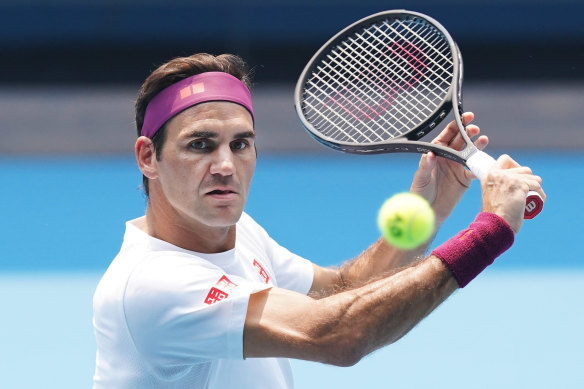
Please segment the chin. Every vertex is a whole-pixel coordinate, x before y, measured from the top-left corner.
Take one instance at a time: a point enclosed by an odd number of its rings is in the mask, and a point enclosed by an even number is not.
[[[206,220],[206,224],[212,227],[229,227],[234,225],[238,222],[241,217],[243,211],[242,210],[238,212],[228,212],[211,216],[210,214]]]

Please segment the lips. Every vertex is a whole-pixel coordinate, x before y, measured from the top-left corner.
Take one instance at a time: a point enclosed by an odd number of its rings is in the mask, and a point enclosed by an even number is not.
[[[236,193],[234,191],[228,190],[221,190],[218,189],[211,191],[206,194],[213,195],[220,195],[232,193]]]
[[[212,195],[220,195],[232,193],[236,193],[235,191],[229,188],[217,188],[219,189],[214,189],[208,192],[207,193],[207,194]]]
[[[206,195],[217,200],[225,201],[229,201],[235,199],[237,196],[237,192],[230,188],[216,188],[207,192]]]

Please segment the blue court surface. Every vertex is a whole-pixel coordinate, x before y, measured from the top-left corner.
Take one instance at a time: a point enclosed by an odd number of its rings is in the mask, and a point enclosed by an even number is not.
[[[582,233],[580,205],[584,186],[584,154],[520,152],[511,153],[517,160],[532,167],[543,178],[548,200],[542,213],[533,221],[526,221],[513,247],[466,288],[459,291],[400,341],[365,358],[353,368],[340,368],[294,360],[296,388],[535,388],[584,388],[584,263],[581,252]],[[141,177],[132,158],[104,156],[89,158],[0,158],[0,205],[4,219],[0,225],[1,256],[0,261],[0,388],[14,389],[45,388],[74,389],[91,387],[95,350],[91,321],[91,299],[96,284],[120,246],[125,221],[143,214],[145,203],[139,188]],[[387,196],[407,189],[419,157],[414,155],[350,156],[337,154],[273,156],[260,154],[247,210],[279,243],[322,265],[339,264],[360,252],[378,236],[375,223],[377,210]],[[476,182],[435,239],[434,246],[468,225],[480,208],[480,190]]]

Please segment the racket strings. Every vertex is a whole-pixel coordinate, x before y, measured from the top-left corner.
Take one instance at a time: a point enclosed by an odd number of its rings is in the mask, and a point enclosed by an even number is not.
[[[375,74],[377,79],[373,84],[377,88],[389,90],[392,93],[388,94],[391,102],[395,102],[396,110],[403,115],[401,120],[391,115],[391,111],[387,111],[393,118],[399,121],[406,120],[402,125],[407,125],[415,118],[420,119],[416,110],[408,109],[408,105],[415,107],[411,99],[407,100],[395,100],[395,96],[402,93],[406,93],[420,83],[420,78],[425,77],[423,70],[427,65],[419,59],[412,55],[408,49],[396,42],[391,42],[402,52],[396,52],[401,56],[408,55],[408,65],[403,64],[390,57],[385,70],[381,68],[385,65],[380,60],[374,59],[371,63]],[[430,113],[436,106],[434,100],[422,95],[422,99],[428,100],[424,104],[416,108],[426,110]],[[386,54],[381,52],[374,53],[366,48],[363,48],[366,53],[373,58]],[[386,73],[388,70],[393,72],[394,78],[388,80],[387,75],[382,78],[376,75]],[[426,89],[429,94],[433,94],[438,97],[432,90],[421,84]],[[360,48],[363,46],[352,39],[351,42]],[[371,35],[373,39],[379,40],[376,36]],[[415,59],[417,63],[412,63],[411,59]],[[411,73],[405,66],[411,67]],[[404,133],[397,130],[399,136]],[[395,88],[392,86],[391,81],[394,81]],[[395,49],[389,48],[394,53],[396,53]],[[364,42],[365,40],[362,36],[358,35]],[[372,46],[373,48],[378,50],[377,46]],[[405,109],[405,113],[401,108]]]
[[[314,69],[310,79],[305,83],[303,108],[306,118],[326,136],[338,141],[365,143],[387,140],[406,134],[426,120],[445,98],[452,81],[453,69],[452,55],[447,41],[441,33],[423,21],[411,19],[380,22],[354,33],[332,49]]]
[[[377,63],[374,58],[370,63],[365,72],[361,69],[360,74],[362,80],[353,80],[358,83],[363,82],[364,87],[358,88],[363,95],[367,96],[367,92],[374,94],[373,100],[380,100],[384,102],[378,106],[382,111],[392,103],[394,94],[404,90],[404,85],[406,88],[409,82],[402,77],[398,76],[400,79],[395,88],[389,79],[385,76],[383,71],[379,66],[383,64]],[[405,100],[405,104],[398,102],[396,109],[398,113],[403,113],[403,110],[412,115],[412,111],[408,108],[409,102]],[[383,120],[384,116],[380,115],[380,109],[376,110],[370,109]],[[385,111],[395,120],[400,120],[389,110]],[[357,52],[356,56],[363,60],[366,58]],[[366,48],[362,48],[368,55],[372,55]],[[354,46],[363,47],[361,45],[352,41]],[[376,88],[368,88],[367,85],[372,85]],[[348,53],[344,50],[340,50],[345,54]],[[386,123],[391,126],[391,122]],[[349,56],[355,54],[346,54]],[[353,65],[352,69],[356,69]],[[369,120],[372,117],[368,116]]]
[[[408,63],[415,72],[414,74],[410,73],[403,65],[389,57],[389,61],[393,64],[387,67],[398,77],[403,80],[404,83],[411,87],[410,82],[403,78],[403,76],[411,78],[415,83],[419,83],[421,78],[425,78],[424,72],[418,69],[418,67]],[[405,52],[405,55],[402,53],[398,53],[398,55],[407,56],[415,61],[422,66],[424,70],[428,66],[425,62],[429,60],[435,63],[432,58],[427,56],[411,43],[407,41],[407,43],[414,48],[415,52],[413,53],[399,44],[397,44],[400,49]],[[385,44],[369,31],[365,31],[370,34],[372,38],[378,40],[381,44]],[[437,96],[432,90],[422,83],[421,85],[426,88],[429,93]],[[436,85],[432,78],[427,79],[433,84]],[[383,34],[383,32],[376,26],[373,27]],[[400,68],[398,70],[394,69],[394,65]],[[418,55],[423,57],[421,59],[415,56]],[[394,30],[396,34],[400,34],[398,32]],[[431,104],[432,100],[428,99]],[[377,45],[372,47],[377,48]]]
[[[390,68],[399,79],[399,81],[395,83],[398,89],[397,91],[389,85],[391,89],[391,97],[392,101],[397,93],[402,93],[412,88],[415,84],[419,83],[418,75],[414,74],[406,69],[395,61],[392,61],[392,65]],[[422,63],[423,67],[427,66],[425,65],[400,44],[395,42],[391,43],[401,48],[401,50],[406,51],[408,56],[407,60],[412,69],[419,73],[421,71],[412,62],[412,58],[417,60],[418,64]],[[377,45],[373,45],[373,50],[365,49],[365,55],[366,55],[372,58],[382,58],[385,53],[373,52],[371,51],[379,51]],[[373,69],[372,73],[375,74],[382,71],[374,61],[373,64]],[[364,46],[352,38],[351,40],[352,44],[360,49]],[[405,118],[412,117],[412,110],[407,110]],[[386,80],[381,79],[381,83],[386,89],[388,85]],[[366,42],[367,40],[361,34],[357,34],[361,41]],[[379,41],[379,39],[369,31],[365,31],[374,38]],[[404,78],[400,73],[406,73],[410,79]],[[375,84],[378,88],[380,86],[379,77]],[[421,107],[425,108],[428,103],[432,104],[431,100]],[[396,64],[401,69],[397,70],[394,68]],[[364,61],[364,56],[361,56],[361,60]],[[369,66],[368,69],[371,70],[372,66]],[[385,45],[385,42],[381,42],[382,45]],[[415,46],[410,44],[410,46],[415,48]],[[401,54],[401,56],[405,56],[405,54]],[[387,98],[384,102],[388,102]],[[375,25],[374,28],[378,29]],[[407,39],[407,37],[401,37]]]
[[[347,85],[353,85],[361,83],[364,77],[366,84],[378,85],[379,81],[372,78],[378,78],[377,74],[378,68],[371,73],[373,77],[369,77],[368,72],[363,72],[357,69],[359,62],[355,66],[353,63],[354,53],[348,53],[344,48],[339,47],[342,56],[335,52],[335,58],[328,56],[331,61],[323,62],[324,66],[329,68],[334,74],[332,75],[323,68],[318,67],[319,71],[330,77],[333,83],[337,83],[336,88],[352,96],[359,103],[356,104],[343,93],[337,93],[333,96],[328,97],[351,116],[359,121],[364,117],[371,119],[370,114],[379,115],[379,111],[372,108],[364,99],[368,99],[369,94],[361,88],[348,88]],[[356,79],[348,80],[343,73],[338,70],[344,67],[348,67],[356,74],[360,74],[362,80]],[[374,98],[381,99],[387,98],[379,93],[379,89],[373,89],[367,92],[375,94]],[[322,127],[322,121],[317,120],[320,114],[317,110],[314,120],[315,125]],[[347,109],[342,102],[345,102],[357,111],[354,113]],[[313,76],[327,86],[326,81],[321,78],[316,72]],[[352,123],[340,117],[341,121],[353,128],[356,128]],[[332,111],[332,108],[322,101],[318,99],[325,109]],[[391,123],[383,116],[378,116],[384,121],[386,125],[391,126]],[[321,92],[325,93],[323,89],[315,83],[313,86]],[[375,132],[371,132],[373,136],[383,140],[383,138]],[[399,120],[389,110],[388,114],[394,119]],[[340,127],[337,132],[343,132],[344,128]],[[347,63],[346,58],[352,59]],[[361,131],[355,130],[364,136]],[[358,52],[356,57],[361,57]],[[364,58],[360,58],[361,64]],[[347,136],[353,140],[348,133]],[[384,105],[379,105],[383,109]],[[362,109],[360,106],[367,107]],[[332,137],[336,136],[333,132]],[[344,79],[344,83],[340,81]],[[351,90],[356,89],[357,92]],[[341,102],[337,101],[337,97]],[[381,127],[382,130],[386,127]]]

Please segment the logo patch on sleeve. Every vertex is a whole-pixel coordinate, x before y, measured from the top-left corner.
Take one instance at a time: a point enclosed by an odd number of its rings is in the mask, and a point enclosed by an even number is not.
[[[222,300],[228,297],[230,292],[238,285],[230,281],[224,274],[217,282],[214,287],[211,288],[207,296],[203,302],[210,305]]]
[[[238,285],[230,281],[224,274],[215,285],[222,290],[227,291],[232,291]]]
[[[268,283],[270,277],[261,265],[255,258],[252,265],[256,268],[260,276],[264,281],[266,283]]]

